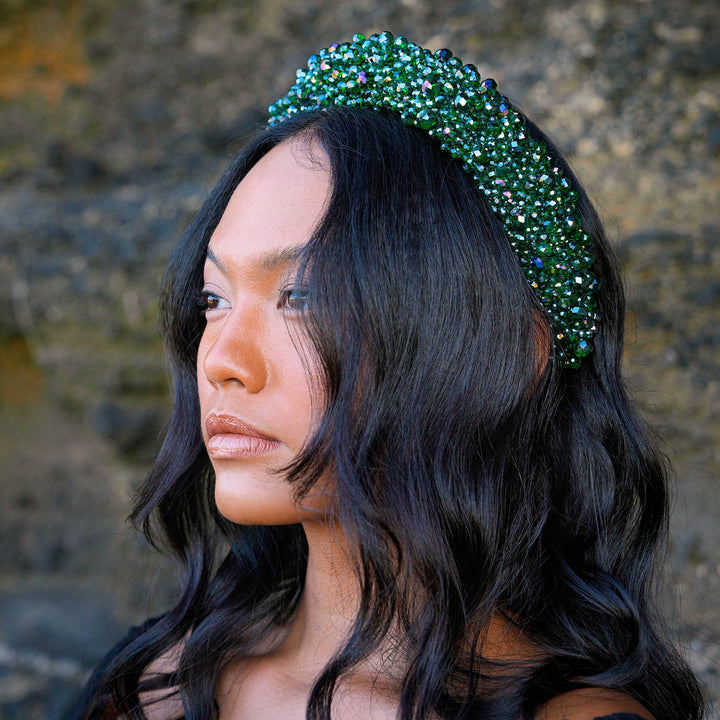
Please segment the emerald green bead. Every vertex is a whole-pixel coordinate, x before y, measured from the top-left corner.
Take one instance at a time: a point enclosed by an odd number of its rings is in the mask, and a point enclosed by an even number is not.
[[[423,129],[427,130],[433,127],[434,122],[434,118],[430,112],[426,109],[422,109],[417,115],[417,125]]]

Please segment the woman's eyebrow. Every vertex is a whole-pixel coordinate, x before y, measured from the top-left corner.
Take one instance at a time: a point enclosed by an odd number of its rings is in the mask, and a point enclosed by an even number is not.
[[[227,268],[217,256],[213,253],[212,249],[208,246],[206,250],[206,256],[207,260],[211,261],[223,274],[227,274]]]
[[[262,270],[268,272],[274,270],[279,267],[297,260],[305,248],[305,244],[300,245],[284,247],[262,252],[252,256],[249,260],[249,264]],[[209,246],[206,251],[207,259],[214,263],[222,273],[227,274],[227,266],[215,254]]]
[[[297,260],[306,247],[304,243],[296,246],[290,246],[269,251],[258,254],[253,260],[260,267],[264,270],[269,271],[273,270],[280,266],[288,264]]]

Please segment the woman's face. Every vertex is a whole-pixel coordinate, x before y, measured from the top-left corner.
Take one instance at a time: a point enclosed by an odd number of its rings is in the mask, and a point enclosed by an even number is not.
[[[325,152],[312,141],[292,139],[277,146],[257,162],[236,189],[210,241],[204,271],[204,288],[206,325],[198,350],[197,375],[204,441],[216,475],[215,497],[219,512],[232,521],[244,524],[283,524],[301,521],[309,513],[293,501],[291,485],[275,470],[288,464],[301,449],[315,421],[310,379],[302,357],[312,365],[312,355],[302,331],[300,312],[304,290],[294,285],[296,258],[321,220],[330,195],[329,161]]]

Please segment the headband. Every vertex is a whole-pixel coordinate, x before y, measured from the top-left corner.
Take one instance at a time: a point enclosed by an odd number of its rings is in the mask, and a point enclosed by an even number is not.
[[[581,228],[576,207],[578,195],[543,143],[529,137],[523,118],[498,91],[494,79],[482,80],[474,65],[465,65],[447,49],[432,52],[386,31],[366,38],[357,33],[349,43],[334,44],[309,58],[307,68],[298,70],[296,82],[287,94],[269,107],[271,125],[299,112],[312,111],[334,105],[398,112],[406,125],[419,127],[438,140],[443,150],[459,160],[502,223],[527,279],[553,321],[556,359],[563,367],[576,368],[591,351],[598,315],[593,294],[599,284],[590,270],[593,262],[590,236]]]

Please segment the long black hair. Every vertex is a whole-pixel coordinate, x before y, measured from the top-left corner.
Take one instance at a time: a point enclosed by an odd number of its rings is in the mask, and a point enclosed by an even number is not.
[[[277,144],[295,136],[314,139],[329,155],[333,189],[327,212],[306,247],[298,271],[309,292],[306,327],[320,364],[324,411],[317,429],[286,472],[300,499],[329,470],[334,478],[334,512],[354,551],[362,597],[351,635],[317,679],[309,699],[308,718],[328,720],[335,684],[399,628],[405,669],[400,694],[400,718],[529,718],[550,697],[579,687],[617,688],[636,698],[659,720],[700,719],[703,705],[696,681],[670,642],[653,602],[667,519],[666,467],[627,396],[620,372],[625,301],[615,259],[593,208],[565,162],[538,129],[528,122],[530,133],[547,144],[578,192],[580,221],[592,238],[600,320],[594,351],[577,370],[562,369],[552,358],[552,323],[523,274],[501,224],[467,174],[422,131],[406,127],[396,114],[334,107],[321,112],[300,115],[259,133],[227,170],[184,235],[169,265],[161,303],[166,346],[174,390],[174,410],[165,442],[131,515],[157,545],[172,551],[184,570],[184,589],[175,607],[126,638],[101,668],[86,717],[145,718],[139,692],[155,689],[178,695],[186,720],[206,720],[217,715],[214,691],[219,673],[231,661],[253,653],[277,627],[291,620],[303,590],[308,550],[301,526],[237,526],[220,516],[213,502],[213,474],[201,437],[195,363],[204,321],[196,307],[208,242],[235,188],[256,161]],[[502,661],[483,651],[486,628],[499,615],[534,650],[525,657]],[[176,647],[183,651],[169,672],[147,673],[149,664]]]

